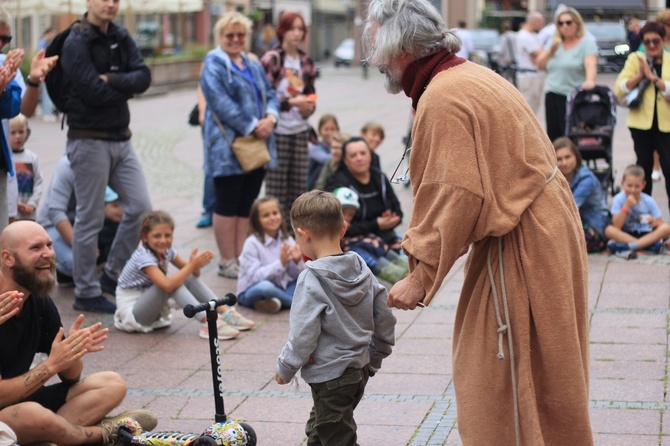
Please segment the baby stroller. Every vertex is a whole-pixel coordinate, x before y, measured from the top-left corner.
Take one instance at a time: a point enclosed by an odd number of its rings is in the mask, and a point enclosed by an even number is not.
[[[613,196],[617,192],[614,180],[612,157],[613,132],[616,124],[616,104],[614,95],[611,89],[602,85],[597,85],[591,90],[585,90],[579,86],[568,98],[566,110],[566,135],[573,140],[587,165],[600,181],[606,195],[609,191]]]

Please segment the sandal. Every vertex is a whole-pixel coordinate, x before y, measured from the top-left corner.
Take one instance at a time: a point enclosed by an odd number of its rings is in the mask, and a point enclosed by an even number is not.
[[[239,267],[237,263],[237,259],[231,259],[225,263],[219,264],[218,275],[227,278],[234,279],[238,278],[239,271]]]

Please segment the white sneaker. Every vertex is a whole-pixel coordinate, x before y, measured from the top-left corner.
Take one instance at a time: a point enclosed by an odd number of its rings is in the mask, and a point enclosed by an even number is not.
[[[235,329],[240,331],[244,331],[249,330],[255,327],[256,323],[253,321],[244,317],[233,307],[229,307],[227,311],[218,316],[231,327]]]
[[[265,299],[254,302],[254,309],[261,312],[268,313],[277,313],[281,310],[282,306],[281,301],[277,298],[273,297],[271,298]]]
[[[221,318],[217,318],[217,324],[218,340],[228,340],[236,338],[239,334],[239,331],[231,327],[225,322]],[[201,327],[199,333],[199,337],[206,339],[209,339],[209,333],[207,321],[201,323]]]
[[[661,180],[662,176],[662,174],[660,170],[654,170],[651,175],[652,181],[657,182]]]

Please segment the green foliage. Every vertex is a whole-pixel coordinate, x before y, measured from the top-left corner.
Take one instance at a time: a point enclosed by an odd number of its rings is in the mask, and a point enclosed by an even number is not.
[[[264,18],[264,12],[257,8],[253,8],[255,9],[252,9],[246,14],[249,19],[253,21],[252,22],[256,23],[260,21]]]
[[[483,8],[482,13],[482,17],[478,25],[479,28],[492,29],[500,29],[503,18],[495,16],[491,14],[491,8],[487,6]]]

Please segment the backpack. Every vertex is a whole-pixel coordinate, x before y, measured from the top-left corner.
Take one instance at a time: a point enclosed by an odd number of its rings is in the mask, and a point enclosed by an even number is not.
[[[57,110],[62,113],[65,113],[65,105],[69,89],[71,84],[64,74],[59,59],[53,68],[46,76],[44,82],[49,96]],[[80,20],[76,20],[64,30],[55,36],[46,49],[45,57],[60,56],[65,41],[74,27],[80,25]]]

